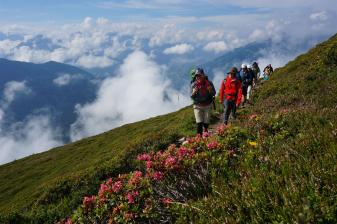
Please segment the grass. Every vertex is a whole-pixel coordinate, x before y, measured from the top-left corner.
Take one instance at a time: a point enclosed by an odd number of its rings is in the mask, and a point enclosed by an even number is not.
[[[238,155],[229,161],[221,160],[222,155],[212,161],[211,182],[212,191],[202,199],[192,200],[187,203],[177,204],[173,211],[176,215],[176,223],[337,223],[337,118],[336,114],[337,108],[337,34],[330,39],[276,71],[255,93],[252,106],[238,111],[238,120],[234,123],[229,135],[225,136],[224,143],[239,149]],[[180,136],[193,134],[195,128],[192,108],[186,108],[177,112],[128,125],[75,143],[17,161],[0,167],[0,211],[8,217],[2,220],[14,223],[51,223],[67,216],[80,204],[83,196],[97,193],[98,184],[109,176],[115,176],[120,173],[126,173],[135,168],[134,158],[138,153],[165,147]],[[247,119],[252,114],[258,115],[255,119]]]
[[[173,142],[179,137],[194,134],[195,130],[193,111],[191,107],[187,107],[176,112],[123,126],[93,137],[88,138],[38,154],[33,155],[7,164],[0,166],[0,212],[6,219],[15,222],[39,222],[43,223],[49,222],[69,214],[81,201],[83,196],[96,191],[100,182],[108,176],[113,176],[130,170],[134,167],[133,158],[137,153],[155,148],[161,148]]]
[[[177,212],[180,218],[177,223],[337,223],[337,217],[337,118],[336,114],[337,108],[337,34],[329,40],[319,45],[275,72],[269,81],[264,83],[255,93],[253,106],[239,111],[239,120],[233,125],[247,130],[257,144],[256,148],[245,145],[241,146],[242,153],[234,163],[225,167],[223,172],[212,179],[213,192],[202,200],[191,201]],[[246,118],[250,114],[257,114],[257,118],[250,120]]]

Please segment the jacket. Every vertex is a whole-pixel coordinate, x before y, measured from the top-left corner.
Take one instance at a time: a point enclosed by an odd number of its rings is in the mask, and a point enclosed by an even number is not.
[[[204,83],[202,83],[197,80],[195,80],[195,81],[191,83],[191,97],[195,105],[206,106],[211,104],[216,93],[216,91],[212,82],[206,79]],[[193,89],[197,89],[197,90],[193,95]]]
[[[232,78],[229,76],[228,76],[223,80],[222,80],[219,92],[220,97],[220,101],[223,102],[224,98],[224,97],[229,101],[236,101],[236,105],[239,105],[241,101],[242,95],[242,88],[241,81],[237,78]]]

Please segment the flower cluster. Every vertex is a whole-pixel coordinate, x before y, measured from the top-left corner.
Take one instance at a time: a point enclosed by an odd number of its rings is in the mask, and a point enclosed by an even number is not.
[[[138,155],[137,158],[141,165],[141,170],[137,170],[128,174],[122,174],[115,178],[110,178],[101,184],[97,196],[90,196],[84,197],[82,206],[73,217],[73,221],[80,220],[87,222],[94,220],[99,223],[122,223],[149,220],[154,217],[162,217],[161,211],[169,208],[171,204],[181,199],[173,197],[174,194],[165,194],[165,186],[169,184],[171,189],[177,187],[177,192],[184,188],[188,189],[189,184],[194,187],[200,182],[201,174],[205,174],[205,169],[198,170],[212,155],[216,155],[223,150],[224,146],[219,140],[219,138],[225,136],[228,128],[222,125],[218,127],[215,136],[208,133],[194,137],[188,138],[186,144],[179,147],[173,144],[163,151],[153,151]],[[185,181],[177,182],[178,178],[171,178],[178,174],[189,175],[189,181]],[[200,179],[194,183],[189,183],[193,180],[191,172],[196,172],[196,177]],[[229,150],[227,156],[232,156],[236,152]],[[71,218],[66,221],[71,224]],[[164,185],[164,188],[157,187]],[[204,178],[207,184],[207,178]]]

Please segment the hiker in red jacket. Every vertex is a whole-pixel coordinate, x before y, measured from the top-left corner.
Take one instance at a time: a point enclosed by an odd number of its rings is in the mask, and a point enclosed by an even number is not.
[[[242,88],[241,81],[236,77],[237,73],[237,69],[234,67],[230,69],[230,71],[226,74],[228,74],[226,78],[221,82],[221,86],[219,91],[220,95],[220,101],[221,105],[224,101],[225,110],[224,115],[224,121],[225,125],[227,125],[230,113],[232,112],[234,120],[236,117],[236,107],[240,104],[242,96]]]

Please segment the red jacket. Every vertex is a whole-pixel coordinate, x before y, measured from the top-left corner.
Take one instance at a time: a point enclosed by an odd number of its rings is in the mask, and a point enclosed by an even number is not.
[[[222,80],[219,93],[220,95],[220,101],[223,102],[224,98],[225,95],[226,99],[231,101],[236,100],[236,105],[239,105],[241,101],[242,95],[242,86],[240,81],[236,78],[232,78],[229,76],[227,76],[227,78],[223,80]]]

